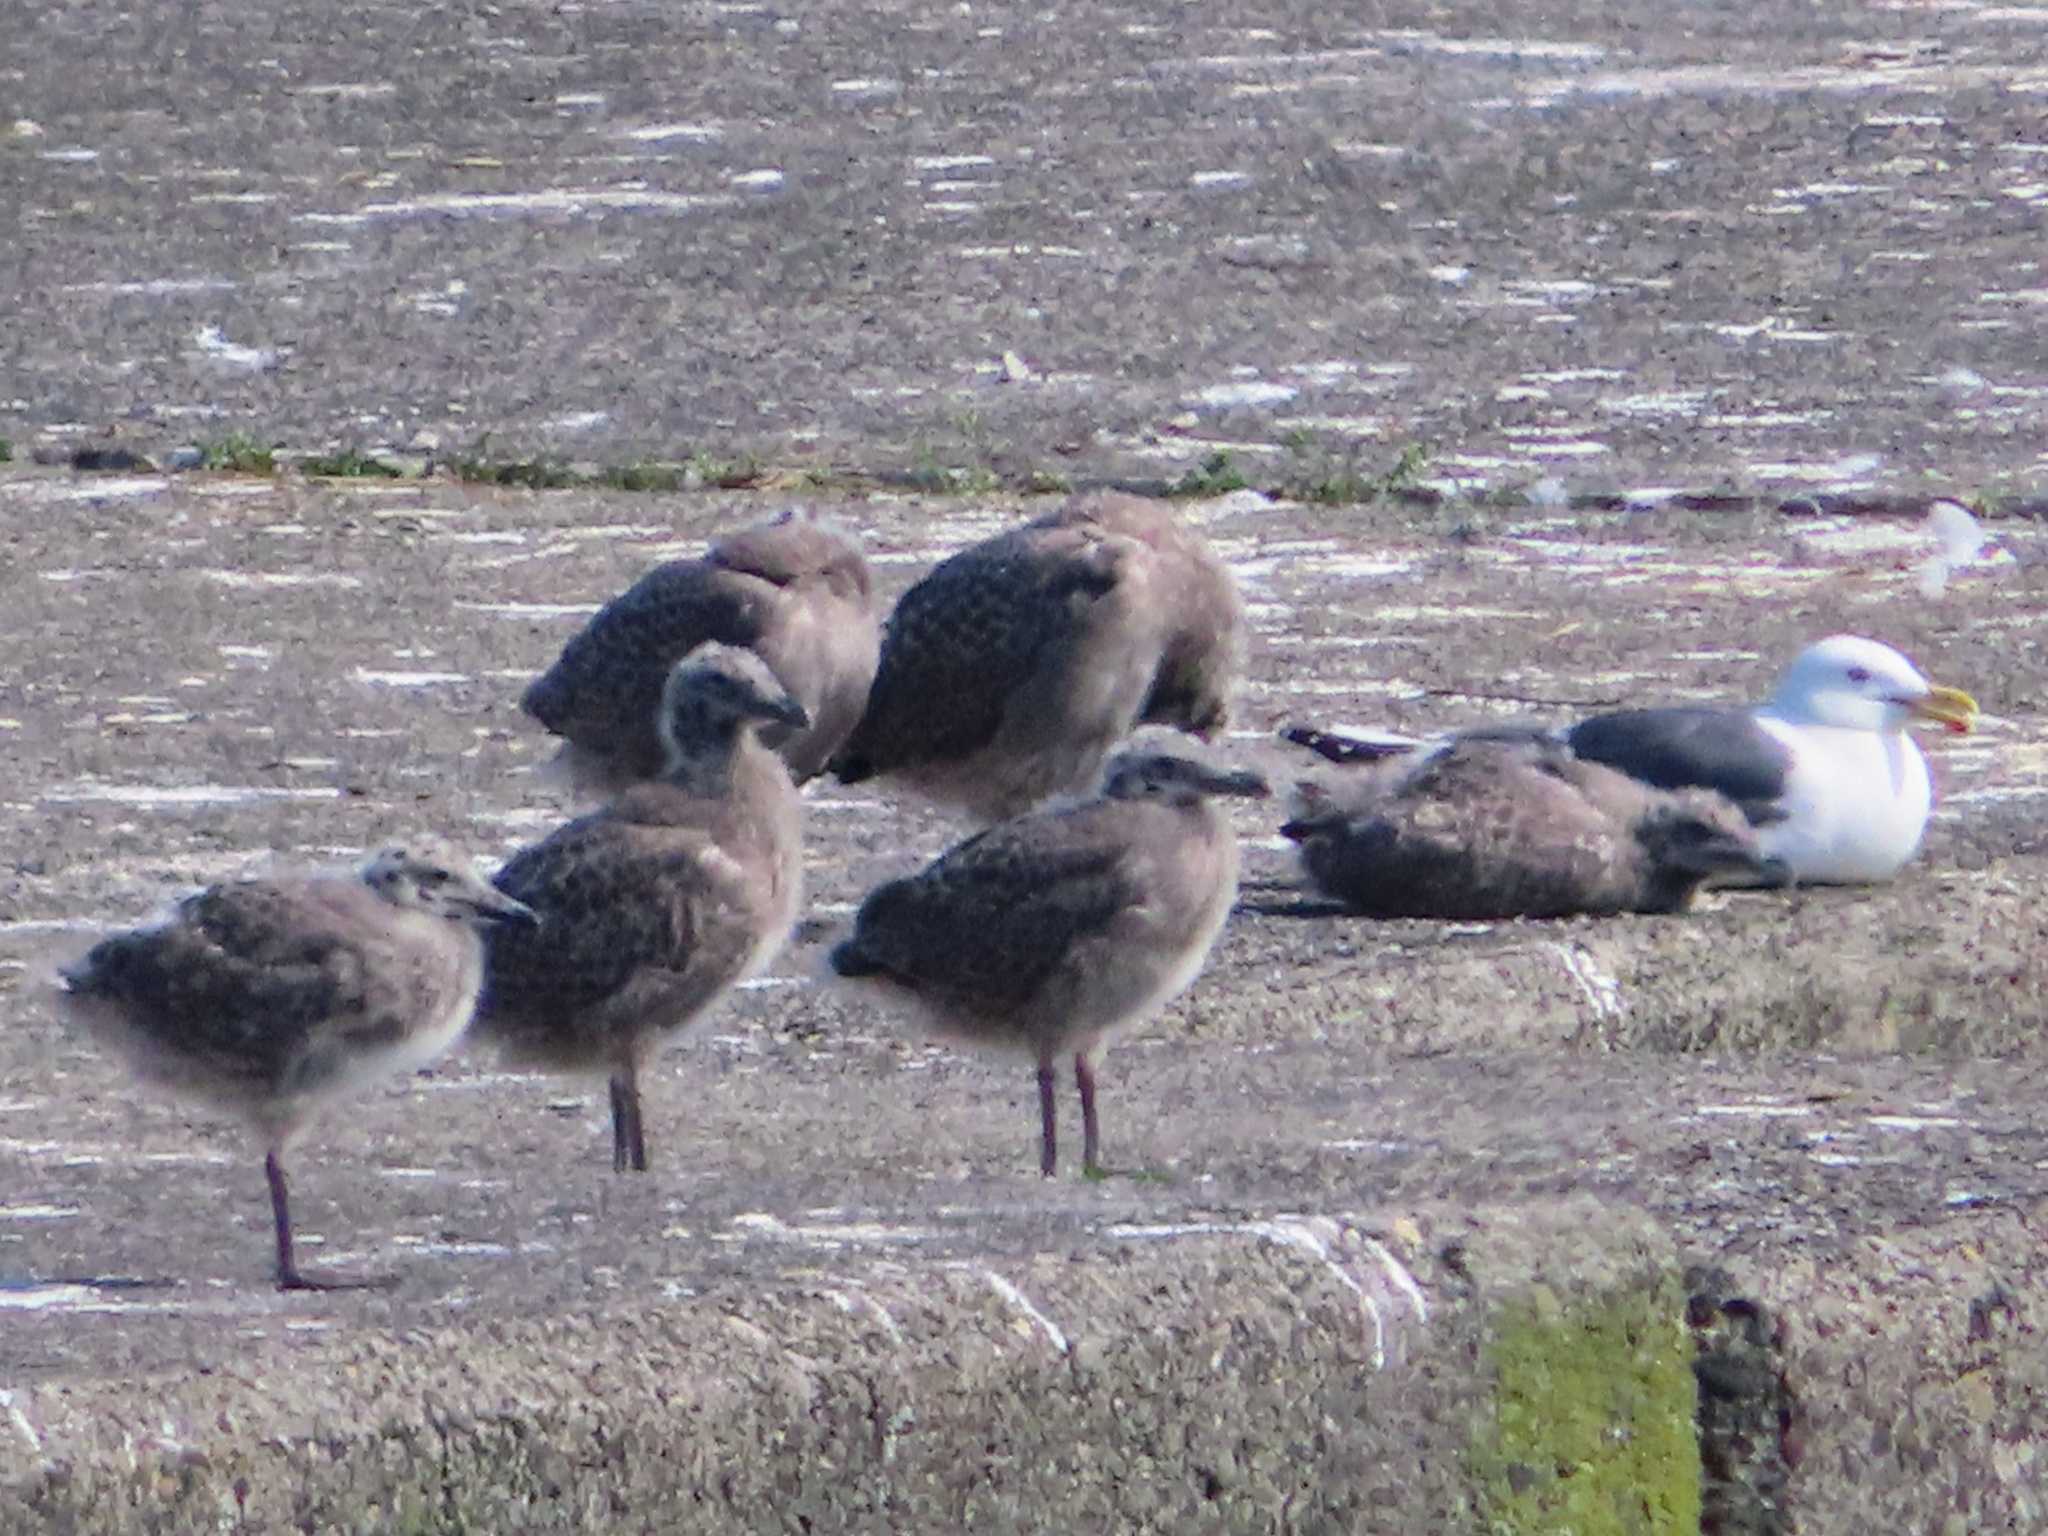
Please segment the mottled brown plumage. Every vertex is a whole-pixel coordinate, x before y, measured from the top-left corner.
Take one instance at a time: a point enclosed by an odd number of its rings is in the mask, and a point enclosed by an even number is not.
[[[250,1121],[264,1137],[276,1224],[279,1284],[286,1288],[318,1288],[295,1267],[281,1154],[324,1102],[379,1077],[421,1066],[448,1048],[471,1018],[483,969],[474,924],[532,921],[529,911],[479,880],[456,855],[431,843],[383,849],[356,873],[234,881],[186,898],[164,922],[108,937],[63,973],[65,1006],[147,1078]]]
[[[1319,890],[1368,916],[1474,920],[1683,910],[1709,878],[1757,879],[1766,868],[1754,833],[1735,804],[1707,790],[1659,791],[1576,755],[1554,738],[1532,733],[1461,737],[1421,755],[1362,768],[1333,783],[1306,783],[1297,790],[1297,815],[1282,830],[1300,844],[1305,867]]]
[[[696,649],[672,670],[660,711],[669,759],[660,778],[629,787],[602,810],[570,822],[508,862],[495,878],[499,888],[534,909],[543,924],[534,934],[501,934],[493,941],[479,1030],[502,1044],[513,1059],[556,1069],[603,1071],[611,1075],[615,1169],[647,1167],[637,1084],[640,1065],[656,1037],[690,1026],[733,986],[760,971],[783,945],[794,921],[801,891],[800,800],[784,763],[760,740],[764,725],[802,729],[805,713],[756,655],[711,643]]]
[[[919,874],[878,887],[862,904],[853,935],[833,951],[832,966],[842,977],[874,981],[892,998],[913,1005],[940,1033],[974,1043],[1023,1049],[1037,1060],[1041,1093],[1043,1173],[1057,1168],[1052,1076],[1057,1058],[1071,1051],[1083,1106],[1086,1168],[1099,1166],[1093,1069],[1114,1035],[1147,1017],[1193,982],[1235,898],[1237,841],[1212,794],[1264,795],[1266,786],[1256,775],[1217,770],[1181,747],[1141,747],[1115,758],[1099,798],[1002,822],[955,846]]]
[[[777,726],[770,736],[798,784],[816,774],[853,728],[864,706],[878,663],[879,629],[868,567],[855,541],[835,523],[798,509],[720,540],[703,558],[659,564],[593,616],[522,698],[524,710],[568,743],[562,755],[576,783],[604,794],[661,774],[665,758],[653,725],[665,682],[678,659],[710,640],[751,650],[762,657],[811,719],[804,729]]]
[[[1230,694],[1242,665],[1243,616],[1229,572],[1169,508],[1131,496],[1076,497],[1056,513],[959,551],[905,594],[889,620],[868,709],[832,765],[845,783],[892,774],[922,793],[988,821],[1016,815],[1054,796],[1088,792],[1112,749],[1143,719],[1209,734],[1227,720]]]
[[[1154,594],[1167,620],[1166,645],[1138,717],[1143,723],[1167,725],[1210,739],[1227,726],[1246,662],[1247,626],[1242,600],[1228,567],[1173,507],[1156,499],[1105,490],[1077,495],[1033,527],[1092,527],[1138,541],[1151,555]]]

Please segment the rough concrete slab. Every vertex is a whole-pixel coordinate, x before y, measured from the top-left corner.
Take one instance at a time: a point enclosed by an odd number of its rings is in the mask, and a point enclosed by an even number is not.
[[[1921,596],[1928,535],[1910,522],[1463,510],[1442,519],[1234,499],[1191,506],[1246,583],[1258,636],[1239,751],[1301,714],[1419,728],[1631,697],[1742,697],[1806,636],[1845,627],[1889,636],[1996,716],[1983,738],[1933,745],[1944,800],[1924,861],[1884,891],[1728,895],[1689,917],[1455,927],[1348,920],[1306,899],[1265,808],[1246,808],[1247,889],[1207,976],[1176,1008],[1110,1054],[1103,1086],[1108,1181],[1038,1180],[1029,1071],[941,1049],[811,979],[858,893],[949,839],[943,819],[824,785],[808,797],[812,926],[773,973],[651,1075],[652,1176],[609,1173],[598,1084],[510,1076],[461,1056],[316,1131],[297,1164],[305,1244],[323,1262],[394,1274],[388,1292],[287,1298],[267,1286],[267,1215],[252,1150],[233,1130],[146,1096],[58,1022],[38,987],[51,954],[262,856],[342,857],[391,832],[426,826],[495,858],[564,814],[530,771],[549,751],[514,702],[584,611],[654,560],[772,507],[773,497],[489,493],[438,482],[359,486],[208,476],[89,477],[27,469],[0,476],[1,597],[21,659],[0,687],[7,788],[0,809],[0,1329],[0,1526],[50,1530],[800,1528],[1090,1527],[1339,1530],[1833,1531],[2027,1529],[2040,1496],[2031,1436],[2041,1201],[2042,658],[2034,567],[2000,556]],[[1017,515],[1010,504],[873,496],[839,503],[895,591],[946,550]]]
[[[1057,3],[1022,12],[964,4],[506,3],[486,11],[364,0],[339,13],[308,0],[156,11],[112,0],[22,8],[0,76],[0,174],[10,321],[0,342],[0,437],[116,427],[168,444],[245,430],[303,451],[353,444],[623,461],[651,455],[980,474],[1175,477],[1222,444],[1267,480],[1382,474],[1419,446],[1437,476],[1472,486],[1948,489],[1998,497],[2038,487],[2045,374],[2037,346],[2047,50],[2039,8],[1984,3],[1530,7],[1487,0],[1373,5]]]

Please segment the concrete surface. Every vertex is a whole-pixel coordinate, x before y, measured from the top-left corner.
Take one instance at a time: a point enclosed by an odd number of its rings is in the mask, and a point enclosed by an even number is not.
[[[1227,443],[1256,475],[1380,474],[1421,446],[1439,478],[1511,488],[1555,478],[1600,490],[1946,486],[2016,495],[2039,481],[2044,377],[2034,319],[2041,305],[2043,12],[1982,2],[1528,7],[1491,0],[1405,0],[1340,11],[1295,0],[1171,7],[1092,0],[1019,9],[962,3],[509,2],[482,8],[284,0],[162,8],[80,0],[17,9],[0,75],[0,188],[10,320],[0,341],[0,437],[112,426],[173,442],[247,429],[303,452],[351,444],[608,460],[703,455],[850,468],[1171,478]]]
[[[1104,1075],[1105,1183],[1036,1178],[1032,1081],[1024,1063],[958,1056],[814,982],[828,940],[865,887],[943,845],[948,823],[887,799],[816,786],[809,799],[810,924],[779,966],[651,1077],[652,1176],[608,1172],[601,1084],[511,1076],[461,1056],[323,1126],[296,1160],[299,1219],[312,1262],[395,1275],[390,1291],[291,1298],[272,1291],[259,1164],[234,1130],[142,1094],[57,1020],[39,988],[51,957],[260,856],[341,857],[403,828],[432,827],[495,859],[566,812],[530,771],[550,750],[514,700],[586,610],[646,565],[774,505],[760,494],[683,498],[24,470],[0,478],[4,603],[24,662],[0,688],[9,770],[0,899],[0,1306],[7,1342],[0,1526],[46,1529],[764,1529],[1087,1528],[1113,1506],[1128,1528],[1675,1531],[1769,1531],[2026,1529],[2040,1494],[2030,1441],[2046,1130],[2038,1123],[2043,660],[2032,564],[2003,553],[1921,597],[1917,523],[1474,511],[1440,528],[1395,511],[1273,504],[1251,494],[1188,506],[1245,582],[1258,634],[1238,751],[1257,759],[1286,718],[1449,724],[1557,701],[1745,696],[1807,635],[1848,626],[1893,638],[1995,716],[1982,738],[1932,744],[1944,798],[1923,862],[1884,891],[1728,894],[1688,917],[1480,926],[1370,923],[1334,915],[1303,894],[1270,806],[1245,807],[1246,889],[1208,974],[1165,1018],[1110,1053]],[[977,500],[845,499],[890,592],[1018,509]]]
[[[1969,1533],[2042,1529],[2042,911],[2048,754],[2040,535],[2007,515],[2001,551],[1921,595],[1933,543],[1914,520],[1809,515],[1956,493],[2008,515],[2041,508],[2044,9],[1986,3],[1255,6],[618,3],[129,5],[71,0],[9,15],[0,95],[0,542],[0,1531],[1011,1530]],[[650,1177],[608,1173],[601,1084],[513,1077],[461,1056],[326,1123],[294,1164],[308,1260],[393,1274],[391,1290],[288,1298],[271,1290],[261,1170],[233,1129],[144,1095],[58,1022],[39,988],[51,957],[263,856],[337,857],[422,826],[497,858],[565,813],[528,770],[548,752],[513,701],[582,615],[653,561],[775,507],[805,479],[865,535],[891,589],[1020,510],[990,497],[861,496],[866,479],[1172,482],[1222,450],[1254,484],[1353,489],[1398,469],[1444,505],[1198,504],[1251,594],[1259,638],[1240,751],[1301,716],[1412,727],[1617,702],[1750,695],[1807,638],[1840,627],[1883,636],[1986,704],[1985,734],[1934,746],[1943,802],[1922,863],[1886,891],[1732,895],[1689,917],[1483,927],[1360,923],[1305,899],[1270,812],[1245,811],[1246,890],[1207,976],[1104,1066],[1105,1182],[1037,1179],[1029,1070],[937,1048],[811,980],[860,892],[944,845],[949,824],[879,797],[812,791],[810,925],[779,967],[652,1075]],[[681,497],[44,469],[21,461],[115,443],[168,459],[240,431],[299,455],[352,446],[404,457],[768,465],[769,490]]]

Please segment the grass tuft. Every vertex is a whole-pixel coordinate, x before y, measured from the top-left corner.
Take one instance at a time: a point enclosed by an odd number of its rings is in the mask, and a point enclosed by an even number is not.
[[[264,476],[275,474],[277,468],[274,448],[245,433],[236,432],[198,444],[202,468],[210,470]]]
[[[648,493],[673,493],[684,487],[685,472],[680,466],[655,462],[636,462],[622,465],[605,466],[599,473],[598,479],[604,486],[621,491]]]
[[[547,460],[521,460],[497,461],[471,457],[449,460],[447,468],[455,478],[466,483],[534,489],[556,489],[572,487],[584,483],[583,478],[565,464]]]
[[[337,452],[315,456],[302,461],[299,467],[305,475],[332,478],[401,478],[403,473],[398,467],[367,455],[352,446]]]
[[[1219,449],[1206,456],[1199,466],[1189,470],[1168,487],[1168,495],[1179,498],[1195,498],[1220,496],[1247,488],[1249,482],[1237,465],[1233,455],[1228,449]]]

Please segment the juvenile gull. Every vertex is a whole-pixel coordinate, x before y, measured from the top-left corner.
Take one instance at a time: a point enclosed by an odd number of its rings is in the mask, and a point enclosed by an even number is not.
[[[1365,766],[1338,784],[1305,783],[1297,790],[1297,814],[1281,830],[1300,845],[1303,863],[1318,889],[1370,917],[1475,920],[1683,910],[1709,877],[1756,880],[1766,873],[1755,835],[1737,806],[1710,790],[1656,790],[1602,765],[1583,761],[1557,740],[1530,732],[1519,737],[1459,738],[1429,753]]]
[[[805,729],[808,714],[756,654],[716,642],[700,645],[673,668],[659,703],[659,728],[668,757],[660,777],[625,788],[607,807],[571,822],[514,856],[495,877],[498,888],[532,908],[542,921],[535,932],[494,934],[478,1027],[519,1062],[610,1074],[615,1170],[647,1168],[638,1075],[655,1038],[693,1024],[736,984],[758,973],[782,947],[793,925],[801,889],[800,799],[785,764],[761,739],[765,728]]]
[[[654,568],[595,614],[522,698],[522,707],[551,732],[567,739],[561,758],[576,784],[604,795],[661,773],[666,758],[654,724],[665,683],[675,663],[698,645],[711,640],[755,651],[811,719],[802,729],[778,726],[772,737],[798,784],[817,774],[858,721],[876,672],[880,631],[867,564],[854,540],[836,524],[805,510],[795,510],[722,539],[702,559],[670,561]]]
[[[310,1278],[295,1265],[283,1153],[323,1104],[377,1078],[421,1067],[448,1049],[472,1016],[483,971],[477,925],[530,927],[533,913],[473,875],[464,860],[436,843],[417,842],[385,848],[352,873],[248,879],[219,884],[184,900],[164,922],[107,937],[62,973],[62,998],[69,1012],[129,1059],[143,1076],[247,1119],[263,1136],[275,1227],[278,1285],[286,1290],[331,1288],[346,1282]]]
[[[1244,659],[1244,614],[1230,572],[1169,507],[1134,497],[1107,494],[1073,498],[1055,513],[957,552],[906,593],[889,619],[876,679],[864,714],[831,769],[845,783],[892,774],[924,794],[988,822],[1017,814],[1057,795],[1085,793],[1097,782],[1105,759],[1141,720],[1211,736],[1225,724]]]
[[[1167,618],[1165,648],[1140,713],[1140,722],[1170,726],[1210,739],[1229,724],[1235,691],[1245,671],[1248,623],[1234,577],[1201,536],[1168,505],[1156,499],[1107,491],[1077,495],[1039,522],[1045,526],[1092,527],[1136,541],[1148,552],[1153,568],[1153,592]]]
[[[1814,643],[1798,654],[1769,700],[1753,708],[1665,707],[1601,714],[1555,732],[1579,758],[1606,764],[1658,789],[1697,787],[1715,790],[1739,805],[1754,825],[1773,880],[1819,883],[1860,883],[1889,879],[1918,851],[1933,803],[1928,762],[1906,728],[1916,720],[1933,721],[1958,734],[1969,731],[1978,713],[1973,699],[1958,689],[1932,685],[1902,654],[1874,640],[1839,634]],[[1388,746],[1295,726],[1284,734],[1334,760],[1357,760],[1412,749],[1417,743]]]
[[[1236,838],[1212,795],[1265,796],[1265,782],[1255,774],[1212,767],[1188,748],[1146,745],[1121,752],[1110,762],[1099,797],[998,824],[958,844],[918,874],[877,887],[859,910],[853,935],[832,951],[831,966],[841,977],[871,980],[893,999],[908,1003],[941,1033],[976,1043],[1025,1050],[1037,1063],[1042,1125],[1042,1174],[1056,1173],[1055,1067],[1071,1051],[1083,1115],[1085,1169],[1100,1171],[1094,1069],[1111,1039],[1155,1012],[1194,981],[1235,899],[1238,859]]]

